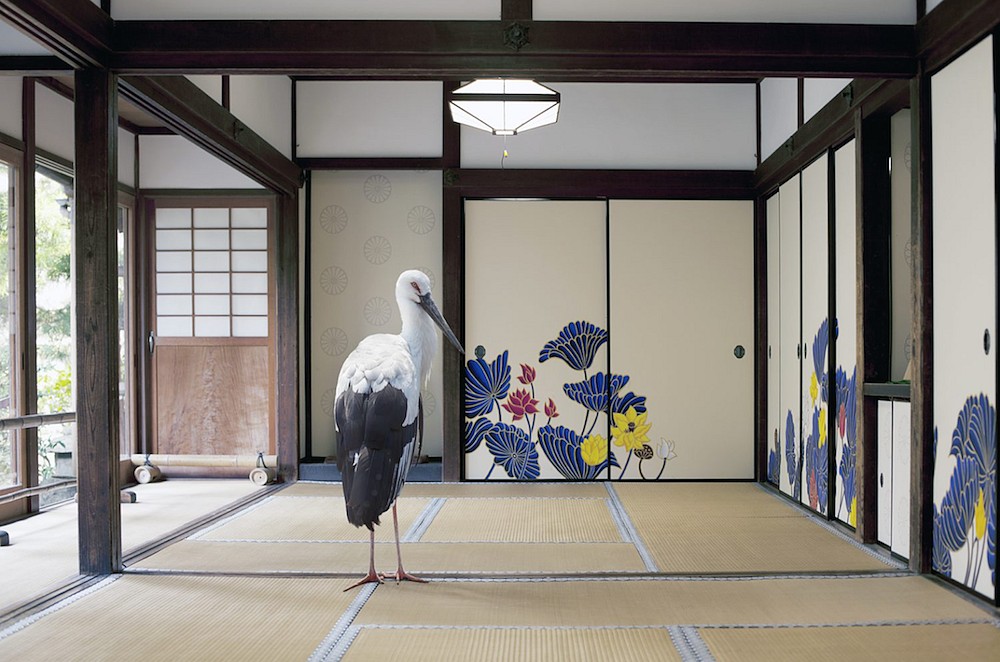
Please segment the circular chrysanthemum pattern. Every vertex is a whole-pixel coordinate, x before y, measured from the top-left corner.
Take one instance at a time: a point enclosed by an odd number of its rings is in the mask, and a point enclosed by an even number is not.
[[[320,284],[324,292],[330,295],[338,295],[344,292],[348,285],[348,277],[345,271],[339,266],[330,266],[323,270],[320,276]]]
[[[363,251],[365,257],[368,262],[374,265],[380,265],[385,263],[391,258],[392,252],[392,247],[391,242],[385,237],[378,234],[367,239],[364,244]]]
[[[320,338],[320,345],[322,350],[329,356],[339,356],[346,351],[348,343],[348,338],[346,332],[342,329],[338,327],[330,327],[323,331]]]
[[[373,203],[382,203],[388,200],[391,195],[392,188],[390,180],[383,175],[372,175],[365,180],[364,185],[364,194],[367,200]]]
[[[436,224],[436,215],[432,209],[423,205],[416,205],[408,212],[407,222],[408,226],[412,232],[419,235],[423,235],[432,231]]]
[[[391,309],[389,303],[385,298],[379,297],[373,297],[367,301],[364,307],[364,316],[366,321],[373,326],[384,326],[391,318]]]
[[[348,221],[348,216],[345,210],[340,205],[329,205],[322,210],[320,214],[320,224],[323,230],[331,234],[336,234],[341,232],[347,227]]]
[[[335,389],[332,388],[325,390],[321,398],[321,409],[326,415],[332,418],[334,414],[334,408],[336,393]]]

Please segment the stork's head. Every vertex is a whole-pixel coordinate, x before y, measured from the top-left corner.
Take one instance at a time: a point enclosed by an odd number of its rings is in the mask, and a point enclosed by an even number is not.
[[[441,330],[443,335],[464,355],[464,349],[441,314],[431,295],[430,278],[420,270],[407,270],[400,275],[396,285],[396,298],[401,308],[405,305],[415,305],[432,319]]]

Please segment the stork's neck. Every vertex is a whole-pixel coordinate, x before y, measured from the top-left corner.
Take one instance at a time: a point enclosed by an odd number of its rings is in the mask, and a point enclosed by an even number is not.
[[[420,376],[421,387],[425,386],[430,373],[431,365],[438,345],[437,329],[432,319],[414,302],[407,300],[400,302],[400,310],[402,321],[401,337],[408,343],[415,368]]]

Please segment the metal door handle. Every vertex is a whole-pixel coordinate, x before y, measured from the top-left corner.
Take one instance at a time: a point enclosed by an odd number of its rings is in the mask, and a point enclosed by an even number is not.
[[[148,336],[148,343],[149,353],[152,354],[154,350],[155,346],[155,337],[154,333],[150,332]]]

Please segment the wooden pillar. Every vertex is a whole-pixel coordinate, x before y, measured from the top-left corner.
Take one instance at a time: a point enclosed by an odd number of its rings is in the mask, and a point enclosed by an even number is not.
[[[37,327],[35,275],[36,268],[35,251],[35,172],[36,162],[35,79],[25,77],[22,82],[22,136],[24,144],[23,165],[19,184],[20,188],[21,213],[18,218],[19,226],[16,233],[15,250],[16,285],[20,300],[17,304],[17,345],[21,368],[19,372],[12,366],[18,376],[18,413],[26,415],[37,413],[37,374],[36,363]],[[27,488],[38,484],[38,461],[37,428],[30,428],[12,434],[21,435],[25,455],[20,468],[24,472],[22,484]],[[28,512],[36,512],[39,507],[39,497],[29,497]]]
[[[119,359],[117,313],[117,246],[116,242],[117,178],[117,95],[115,74],[103,69],[83,69],[75,72],[75,166],[74,237],[76,303],[77,393],[78,515],[80,574],[98,575],[121,572],[121,544],[119,456]]]
[[[276,379],[277,383],[276,440],[279,474],[283,481],[294,481],[298,478],[299,442],[299,354],[298,349],[299,321],[299,199],[296,193],[292,195],[279,194],[277,201],[277,217],[276,250],[277,257],[276,280],[277,309],[276,318]]]
[[[915,173],[912,186],[912,249],[913,347],[911,390],[911,467],[910,482],[911,496],[909,568],[925,574],[932,570],[933,530],[934,412],[933,407],[933,323],[932,238],[930,77],[923,72],[910,83],[912,124],[911,143],[912,163]]]
[[[768,379],[779,377],[768,375],[768,306],[772,303],[768,301],[767,226],[766,201],[762,196],[754,200],[754,261],[755,283],[755,327],[756,331],[755,350],[755,435],[756,442],[755,480],[764,483],[767,479],[768,457],[769,452],[767,427],[768,401]]]
[[[462,199],[452,180],[461,164],[460,154],[461,132],[460,126],[452,120],[448,104],[448,95],[460,85],[446,81],[443,92],[443,130],[442,153],[443,178],[442,199],[443,267],[444,276],[442,310],[457,338],[464,343],[464,250],[464,228],[462,220]],[[443,390],[443,428],[442,477],[444,481],[458,481],[462,478],[464,459],[464,430],[462,406],[462,377],[465,359],[446,342],[442,348]]]
[[[889,168],[890,142],[889,119],[885,115],[863,118],[860,109],[856,115],[857,170],[859,223],[857,235],[858,247],[859,328],[858,365],[862,378],[857,383],[858,422],[860,427],[857,444],[856,477],[857,509],[856,538],[865,543],[875,542],[877,535],[878,511],[877,497],[879,468],[877,464],[877,408],[874,401],[864,398],[863,391],[865,383],[883,383],[888,381],[891,346],[890,333],[890,226],[891,218]]]

